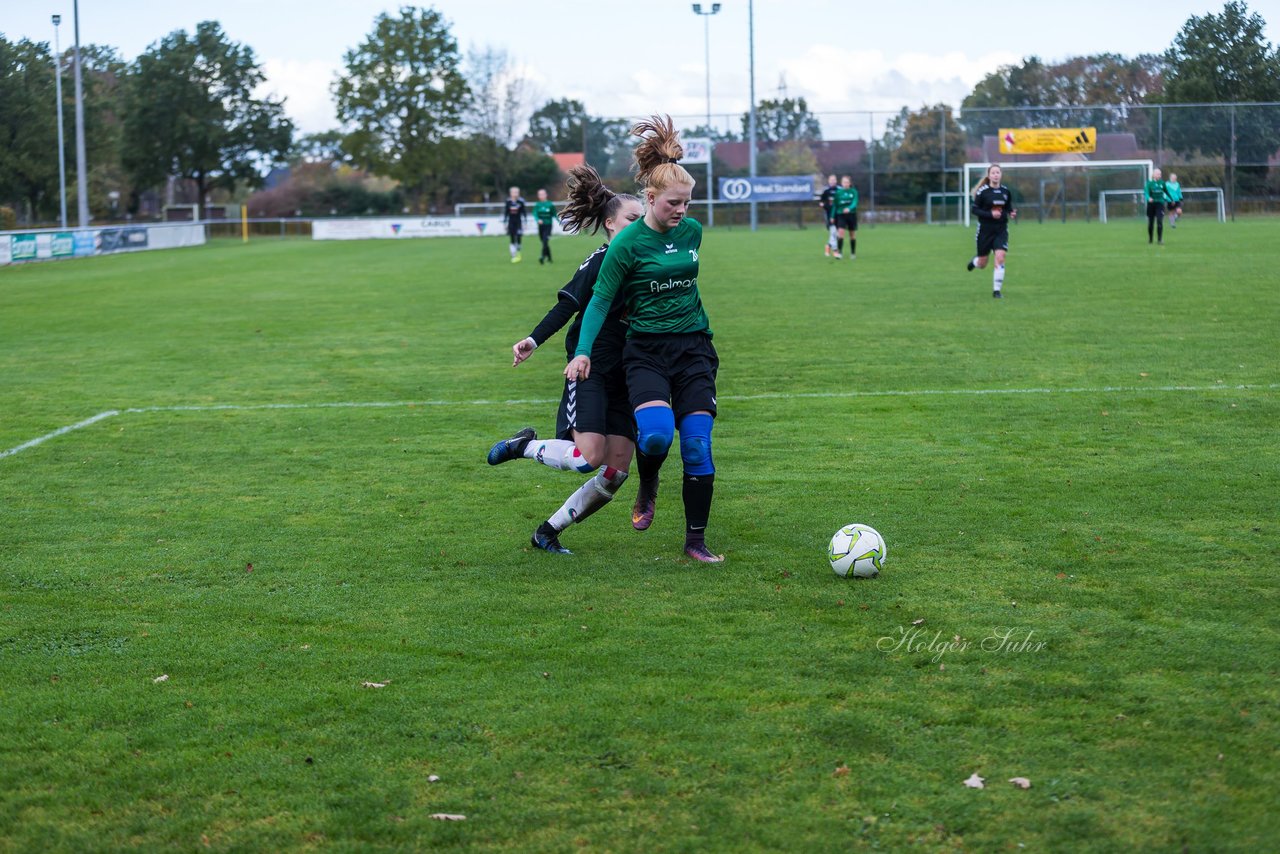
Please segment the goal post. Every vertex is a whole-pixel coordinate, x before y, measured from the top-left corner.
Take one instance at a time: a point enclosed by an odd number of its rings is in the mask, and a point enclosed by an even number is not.
[[[1083,210],[1087,217],[1092,207],[1093,190],[1100,192],[1115,188],[1126,188],[1149,181],[1155,163],[1149,159],[1126,160],[1049,160],[1000,163],[1003,174],[1002,183],[1014,189],[1016,206],[1021,209],[1035,208],[1044,219],[1047,206],[1060,206],[1064,220],[1069,205]],[[991,164],[987,162],[967,162],[963,171],[963,185],[966,195],[971,194]],[[964,225],[971,225],[971,213],[969,205],[962,205]]]

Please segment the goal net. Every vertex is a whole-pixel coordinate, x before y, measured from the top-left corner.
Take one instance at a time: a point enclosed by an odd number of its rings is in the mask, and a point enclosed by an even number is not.
[[[961,192],[928,192],[926,196],[925,220],[927,224],[960,224],[964,219],[964,210],[969,209],[970,201],[968,194]]]
[[[1034,218],[1039,221],[1074,218],[1090,219],[1097,193],[1109,190],[1126,190],[1146,183],[1155,164],[1150,159],[1134,160],[1063,160],[1001,163],[1003,184],[1011,187],[1020,220]],[[966,195],[970,194],[986,173],[990,163],[965,163],[963,176]],[[966,204],[964,208],[964,223],[969,226],[971,217],[970,207]]]
[[[1144,189],[1139,189],[1101,190],[1098,195],[1098,217],[1100,222],[1106,223],[1113,219],[1145,217]],[[1214,213],[1219,222],[1226,222],[1224,193],[1221,188],[1209,187],[1207,188],[1183,188],[1183,212],[1197,214]]]

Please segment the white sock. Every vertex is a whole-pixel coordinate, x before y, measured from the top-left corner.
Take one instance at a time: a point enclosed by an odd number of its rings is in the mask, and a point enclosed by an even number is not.
[[[517,248],[516,244],[512,243],[509,246],[510,257],[514,258],[517,253]]]
[[[548,522],[557,531],[562,531],[570,525],[576,522],[580,523],[612,500],[614,496],[628,476],[628,472],[605,466],[593,477],[580,486],[550,518]]]
[[[526,446],[523,454],[525,458],[532,459],[551,468],[563,471],[575,471],[588,474],[593,468],[587,461],[573,442],[566,440],[551,439],[530,441]]]
[[[998,264],[994,266],[993,281],[993,287],[994,291],[998,292],[1001,290],[1005,274],[1005,266],[1002,264]]]
[[[978,267],[981,256],[974,256],[970,263],[975,267]]]
[[[833,225],[829,227],[828,246],[834,250],[836,248],[837,232],[837,227]]]

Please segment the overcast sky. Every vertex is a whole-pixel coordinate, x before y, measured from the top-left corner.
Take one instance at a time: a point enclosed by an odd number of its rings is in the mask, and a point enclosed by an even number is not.
[[[867,117],[834,113],[896,110],[941,102],[957,106],[978,80],[998,67],[1035,54],[1047,60],[1108,51],[1128,56],[1164,51],[1190,15],[1221,12],[1225,0],[1087,0],[980,3],[949,0],[882,0],[876,2],[805,0],[756,0],[754,7],[756,97],[805,96],[811,109],[821,114],[825,137],[866,136]],[[440,0],[431,5],[445,15],[461,51],[490,46],[505,50],[533,84],[533,107],[562,96],[582,100],[593,115],[631,117],[658,111],[689,118],[707,113],[704,26],[710,27],[711,112],[716,125],[738,127],[737,117],[749,106],[748,1],[722,0],[720,12],[704,22],[681,0]],[[112,45],[128,60],[164,35],[179,28],[191,32],[200,20],[217,19],[232,40],[250,45],[267,74],[266,91],[287,97],[286,109],[303,133],[336,127],[329,87],[342,67],[343,53],[362,42],[379,12],[394,12],[402,4],[359,0],[79,0],[81,42]],[[7,38],[52,41],[51,13],[62,14],[61,39],[64,48],[73,42],[72,0],[0,0],[0,32]],[[1280,0],[1261,0],[1248,6],[1267,20],[1267,40],[1279,41]]]

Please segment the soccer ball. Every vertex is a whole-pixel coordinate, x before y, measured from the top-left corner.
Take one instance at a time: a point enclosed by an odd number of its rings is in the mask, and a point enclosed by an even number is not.
[[[874,578],[878,575],[887,556],[887,547],[882,536],[874,529],[867,525],[854,523],[843,527],[832,537],[828,551],[828,555],[833,572],[840,577]]]

